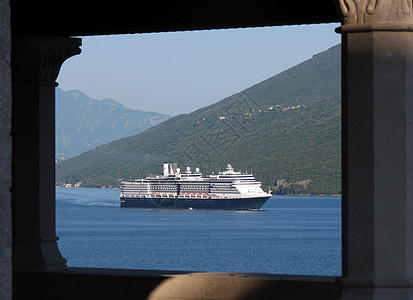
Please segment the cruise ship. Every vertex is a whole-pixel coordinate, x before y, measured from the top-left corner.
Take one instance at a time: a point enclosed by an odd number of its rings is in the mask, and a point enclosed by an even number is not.
[[[235,170],[229,163],[225,171],[203,177],[198,167],[193,172],[189,166],[183,173],[177,166],[176,162],[166,162],[163,166],[163,175],[152,176],[142,179],[122,182],[120,198],[120,207],[152,208],[167,208],[186,209],[190,210],[197,209],[255,210],[260,208],[272,196],[261,189],[261,182],[256,181],[252,174],[242,173]]]

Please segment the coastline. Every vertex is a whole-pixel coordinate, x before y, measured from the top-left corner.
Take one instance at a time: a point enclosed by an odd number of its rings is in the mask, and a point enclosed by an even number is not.
[[[342,194],[271,194],[273,198],[273,196],[290,196],[309,197],[342,197]],[[76,189],[80,188],[97,189],[114,189],[112,190],[120,189],[120,187],[106,186],[95,187],[81,186],[69,186],[55,185],[55,188],[61,188]]]

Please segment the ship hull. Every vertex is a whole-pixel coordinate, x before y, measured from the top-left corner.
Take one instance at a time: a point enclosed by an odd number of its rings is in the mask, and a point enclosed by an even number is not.
[[[263,204],[271,197],[266,196],[264,197],[238,198],[230,198],[232,199],[224,198],[215,199],[185,198],[121,198],[121,207],[142,208],[157,208],[180,209],[199,209],[222,210],[245,210],[260,209]]]

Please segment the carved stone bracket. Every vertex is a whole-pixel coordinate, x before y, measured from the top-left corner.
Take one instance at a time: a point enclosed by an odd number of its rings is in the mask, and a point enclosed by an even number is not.
[[[365,24],[378,24],[405,23],[412,24],[413,22],[412,0],[338,0],[339,8],[341,12],[343,25],[352,25],[356,24],[360,25]]]
[[[80,54],[81,50],[79,47],[81,44],[81,39],[76,38],[54,37],[32,36],[17,36],[13,37],[12,54],[12,78],[14,83],[36,83],[42,85],[50,85],[57,86],[55,82],[59,73],[61,66],[65,60],[74,55]]]

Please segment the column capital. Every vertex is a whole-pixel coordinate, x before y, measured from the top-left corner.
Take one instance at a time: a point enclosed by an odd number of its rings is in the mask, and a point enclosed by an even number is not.
[[[81,38],[56,37],[38,36],[13,36],[12,43],[12,77],[13,83],[34,83],[42,85],[49,85],[56,86],[56,80],[60,70],[61,66],[65,60],[75,55],[80,54]]]
[[[350,29],[356,25],[362,25],[363,31],[369,30],[385,30],[386,27],[389,27],[390,31],[398,31],[398,26],[403,30],[401,31],[411,30],[413,23],[413,19],[412,0],[338,0],[338,7],[341,14],[343,27],[352,26]],[[346,28],[342,28],[344,32]],[[373,24],[373,27],[368,26]]]

